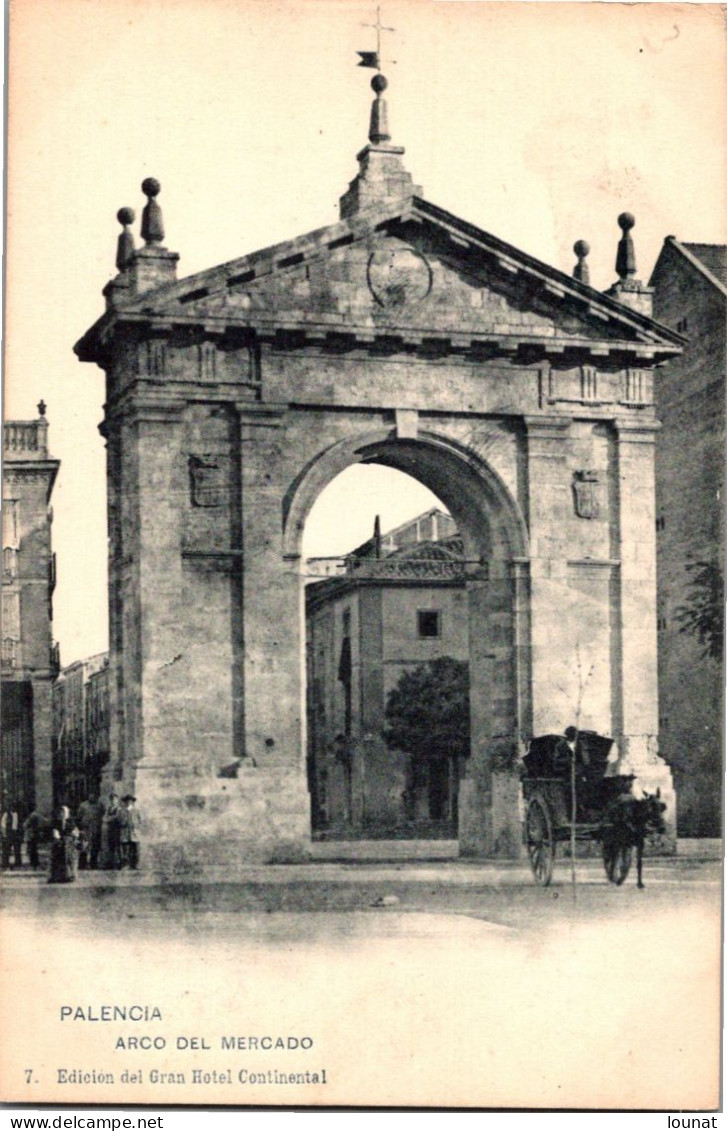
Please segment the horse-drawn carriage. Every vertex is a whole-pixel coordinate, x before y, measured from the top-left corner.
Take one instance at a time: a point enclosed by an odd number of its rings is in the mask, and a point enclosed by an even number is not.
[[[662,814],[665,808],[658,795],[637,799],[633,794],[634,775],[606,775],[613,740],[588,731],[581,731],[572,755],[560,735],[546,735],[532,739],[525,758],[521,778],[525,806],[524,838],[535,880],[544,887],[551,883],[558,843],[599,842],[608,880],[617,885],[623,884],[630,870],[634,847],[637,851],[638,883],[642,888],[641,870],[644,841],[651,832],[665,832]]]

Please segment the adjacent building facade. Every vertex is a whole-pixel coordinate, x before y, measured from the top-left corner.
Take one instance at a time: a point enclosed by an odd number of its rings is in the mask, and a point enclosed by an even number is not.
[[[103,771],[109,762],[109,683],[108,654],[102,653],[85,660],[76,662],[61,671],[53,686],[53,776],[55,803],[67,805],[76,813],[81,802],[92,796],[100,797]]]
[[[52,636],[52,596],[55,585],[55,558],[51,546],[52,511],[49,503],[60,462],[49,455],[45,405],[41,401],[37,420],[5,422],[3,427],[2,632],[2,804],[27,813],[35,806],[49,813],[53,800],[52,757],[52,683],[59,669],[59,655]]]
[[[345,575],[306,586],[308,760],[313,832],[329,838],[363,836],[456,837],[460,767],[446,750],[435,751],[419,765],[404,752],[391,749],[385,740],[387,698],[405,672],[444,655],[466,663],[469,657],[467,602],[462,544],[452,518],[435,508],[387,533],[375,537],[347,558]]]
[[[682,354],[660,369],[656,386],[656,411],[661,424],[656,453],[660,732],[661,749],[674,772],[679,798],[679,832],[687,836],[720,836],[722,825],[723,612],[725,424],[725,377],[727,365],[727,246],[683,242],[667,237],[651,277],[655,318],[688,338]]]
[[[141,249],[133,245],[131,209],[122,209],[117,274],[105,289],[106,311],[75,347],[80,360],[100,365],[106,376],[105,419],[109,516],[110,718],[112,757],[145,811],[146,860],[164,875],[198,872],[204,865],[305,858],[312,840],[307,765],[303,529],[321,490],[349,465],[374,462],[404,471],[429,487],[453,516],[463,543],[464,589],[469,631],[471,753],[458,795],[458,835],[461,854],[517,853],[521,842],[516,790],[505,790],[525,737],[562,730],[577,714],[582,727],[615,737],[620,758],[646,789],[661,788],[673,827],[674,793],[658,748],[654,480],[654,368],[679,352],[683,338],[650,318],[651,293],[636,277],[629,214],[623,214],[616,284],[604,295],[588,285],[583,243],[573,278],[423,199],[388,131],[383,77],[377,75],[368,142],[358,155],[359,170],[342,199],[338,223],[178,281],[176,253],[166,250],[156,180],[146,179]]]

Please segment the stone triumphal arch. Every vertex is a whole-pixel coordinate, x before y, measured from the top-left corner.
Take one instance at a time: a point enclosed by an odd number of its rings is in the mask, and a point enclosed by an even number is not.
[[[673,802],[668,771],[658,756],[653,471],[655,367],[679,350],[679,337],[649,319],[650,294],[635,278],[629,216],[620,217],[619,279],[606,295],[589,287],[583,243],[571,278],[427,202],[402,165],[403,150],[390,143],[379,84],[358,172],[342,200],[338,223],[185,279],[176,279],[177,255],[166,249],[155,180],[144,181],[143,247],[134,247],[131,209],[122,209],[116,277],[105,287],[106,311],[75,347],[79,357],[106,370],[105,434],[108,457],[110,640],[112,679],[112,753],[108,783],[137,794],[146,819],[147,858],[168,874],[212,864],[300,859],[310,846],[310,809],[306,783],[301,536],[307,514],[323,487],[353,462],[376,462],[405,471],[431,488],[452,512],[464,540],[469,611],[472,750],[460,800],[460,850],[468,854],[518,852],[517,757],[529,735],[561,730],[577,714],[581,725],[613,736],[621,763]]]

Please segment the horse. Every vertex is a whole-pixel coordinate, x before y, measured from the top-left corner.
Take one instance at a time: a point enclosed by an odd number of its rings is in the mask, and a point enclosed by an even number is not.
[[[642,869],[644,842],[650,834],[663,834],[666,830],[663,814],[666,809],[665,803],[660,800],[660,788],[654,794],[645,793],[641,799],[629,795],[622,795],[609,805],[599,832],[606,872],[610,881],[618,885],[623,883],[629,871],[634,847],[637,855],[637,887],[643,889]]]

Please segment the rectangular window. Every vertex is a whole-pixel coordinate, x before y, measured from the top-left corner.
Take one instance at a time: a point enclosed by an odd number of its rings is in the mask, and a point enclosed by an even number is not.
[[[439,610],[419,610],[417,614],[418,634],[419,638],[435,638],[441,636],[441,615]]]
[[[3,584],[11,584],[17,577],[17,560],[18,550],[12,547],[8,546],[3,549],[3,575],[2,580]]]
[[[18,500],[4,500],[2,514],[2,544],[3,548],[13,548],[17,549],[19,547],[18,512]]]
[[[2,597],[2,624],[3,638],[7,638],[19,641],[21,637],[20,628],[20,594],[17,591],[13,592],[3,592]]]

